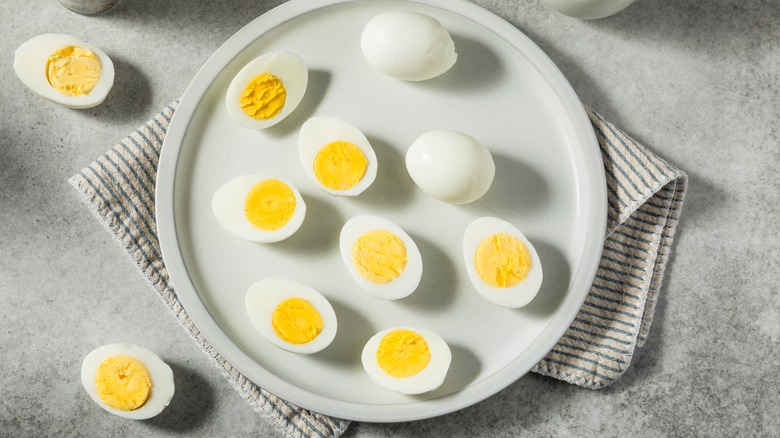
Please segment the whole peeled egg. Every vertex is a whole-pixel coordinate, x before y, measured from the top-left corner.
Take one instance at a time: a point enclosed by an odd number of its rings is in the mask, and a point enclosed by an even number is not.
[[[306,205],[299,191],[290,183],[284,180],[259,174],[248,174],[235,177],[224,184],[214,193],[212,200],[212,210],[218,222],[229,232],[237,237],[254,242],[267,243],[277,242],[288,238],[298,230],[304,221],[306,213]]]
[[[234,76],[226,92],[226,105],[229,116],[240,125],[252,129],[265,129],[280,122],[294,111],[302,101],[308,82],[308,69],[303,59],[298,55],[287,52],[268,52],[249,62]]]
[[[89,353],[82,362],[81,381],[90,398],[102,408],[111,413],[125,418],[142,420],[150,418],[162,412],[172,399],[175,389],[172,369],[155,353],[141,346],[125,343],[115,343],[101,346]]]
[[[364,57],[373,68],[389,76],[408,81],[419,81],[431,79],[448,71],[455,63],[457,59],[454,43],[449,33],[439,21],[426,14],[410,11],[389,11],[376,16],[367,22],[361,36],[361,47]]]
[[[19,46],[14,55],[14,70],[22,82],[32,91],[53,102],[67,107],[79,109],[94,107],[102,103],[113,86],[115,73],[112,61],[102,50],[95,46],[70,35],[50,33],[37,36]]]
[[[435,130],[426,133],[417,138],[406,152],[405,162],[409,175],[420,189],[436,199],[453,204],[464,204],[472,202],[483,196],[491,186],[495,175],[495,164],[489,150],[473,136],[458,131],[446,130]]]
[[[387,389],[406,394],[419,394],[431,391],[439,387],[444,382],[452,360],[451,350],[445,341],[436,333],[430,329],[407,327],[396,327],[379,332],[367,341],[361,355],[361,361],[366,372],[377,384]]]
[[[463,240],[463,254],[467,274],[476,291],[487,300],[502,307],[517,308],[525,306],[535,298],[541,286],[543,278],[543,269],[538,255],[534,246],[519,229],[509,222],[493,217],[482,217],[473,221],[465,230]]]
[[[327,299],[319,292],[311,287],[297,281],[279,278],[267,278],[255,282],[248,290],[245,297],[245,304],[248,317],[252,325],[264,338],[277,347],[290,352],[300,354],[311,354],[323,350],[334,340],[337,330],[337,320],[335,312]]]

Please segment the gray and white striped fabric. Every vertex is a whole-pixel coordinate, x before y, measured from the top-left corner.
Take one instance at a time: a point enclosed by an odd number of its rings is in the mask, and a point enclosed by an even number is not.
[[[628,368],[635,346],[642,344],[647,337],[682,205],[687,183],[687,175],[635,142],[588,108],[589,116],[601,147],[607,178],[609,209],[606,240],[599,270],[584,305],[572,325],[555,347],[532,371],[591,388],[605,387],[614,381]],[[279,398],[254,384],[223,359],[204,338],[180,304],[162,260],[155,224],[154,193],[157,165],[164,137],[176,106],[174,102],[69,180],[98,220],[122,246],[157,294],[171,310],[196,343],[253,409],[288,437],[337,437],[345,431],[350,422],[300,408]]]
[[[591,109],[586,108],[600,146],[606,173],[608,197],[608,215],[607,232],[599,267],[583,306],[570,327],[556,345],[532,370],[539,373],[591,388],[601,388],[614,382],[628,368],[636,345],[641,346],[647,338],[687,187],[687,175],[630,138]]]

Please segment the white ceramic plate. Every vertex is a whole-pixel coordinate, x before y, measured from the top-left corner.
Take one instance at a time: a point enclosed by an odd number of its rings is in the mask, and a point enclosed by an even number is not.
[[[600,152],[584,110],[569,84],[545,54],[517,29],[491,13],[468,2],[447,0],[391,1],[293,0],[263,15],[235,34],[210,58],[188,88],[172,120],[162,152],[157,183],[158,228],[165,262],[183,306],[206,338],[224,358],[255,383],[300,406],[342,418],[369,421],[404,421],[431,417],[463,408],[493,394],[520,378],[551,349],[569,325],[583,301],[598,264],[606,219],[606,193]],[[474,218],[487,214],[515,223],[536,246],[544,267],[545,280],[536,300],[518,311],[494,306],[472,290],[464,269],[461,252],[462,232]],[[349,217],[361,213],[379,214],[403,227],[416,241],[423,256],[424,271],[420,287],[411,297],[393,302],[378,300],[361,291],[342,263],[338,248],[339,229]],[[373,71],[363,59],[359,43],[362,26],[377,13],[398,9],[418,10],[438,18],[452,34],[459,56],[457,64],[440,78],[418,83],[401,82]],[[318,289],[331,301],[340,322],[335,341],[321,353],[302,357],[280,350],[261,338],[251,325],[244,309],[244,294],[253,281],[270,276],[292,278]],[[416,189],[404,166],[404,152],[417,136],[431,129],[458,129],[473,135],[490,148],[496,163],[496,178],[490,191],[478,202],[458,207],[433,200]],[[309,210],[302,228],[287,241],[264,245],[238,240],[221,228],[209,208],[212,195],[225,181],[244,173],[262,173],[288,179],[301,190]],[[380,169],[374,185],[356,199],[333,198],[310,182],[298,159],[297,132],[302,123],[315,114],[341,117],[362,129],[376,149]],[[393,326],[420,326],[437,331],[449,344],[453,353],[452,367],[442,387],[422,396],[408,397],[380,388],[365,374],[359,361],[363,345],[374,333]],[[310,72],[309,88],[300,107],[280,124],[264,131],[246,130],[228,118],[223,99],[230,80],[250,59],[273,50],[295,51],[307,62]]]

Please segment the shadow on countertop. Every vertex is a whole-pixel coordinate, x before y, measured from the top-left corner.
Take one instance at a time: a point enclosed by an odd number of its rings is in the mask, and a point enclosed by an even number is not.
[[[661,0],[637,0],[622,12],[604,19],[589,21],[591,26],[600,27],[625,34],[628,39],[649,39],[684,40],[692,49],[713,46],[712,41],[727,43],[737,40],[748,39],[757,32],[767,33],[769,27],[776,27],[780,19],[780,3],[770,0],[758,0],[754,2],[736,2],[729,0],[687,0],[672,2]],[[769,14],[765,13],[768,9],[772,10]]]
[[[169,363],[174,372],[175,394],[170,404],[161,414],[147,421],[154,427],[170,431],[175,431],[179,433],[195,430],[200,426],[214,408],[214,390],[206,380],[195,371],[185,366],[175,363]]]
[[[112,58],[115,71],[114,85],[103,104],[83,112],[84,116],[94,116],[104,121],[121,123],[127,120],[137,119],[145,117],[154,110],[152,106],[152,87],[149,80],[140,69],[129,60],[114,54]]]
[[[621,54],[611,53],[616,37],[632,46],[644,46],[648,54],[655,45],[660,53],[672,46],[693,55],[700,61],[697,68],[707,68],[696,73],[704,75],[718,75],[720,63],[734,62],[745,63],[744,53],[771,53],[780,49],[780,42],[775,38],[780,20],[780,2],[769,0],[758,0],[754,2],[736,2],[729,0],[683,0],[675,2],[660,0],[637,0],[620,13],[598,20],[580,20],[559,14],[540,0],[515,9],[498,12],[501,16],[527,35],[552,59],[572,85],[583,102],[620,127],[627,127],[621,112],[605,97],[610,95],[599,88],[599,80],[588,76],[586,62],[612,62],[621,58]],[[597,40],[590,41],[596,45],[585,47],[584,42],[555,40],[558,28],[571,29],[582,27],[605,37],[603,43]],[[525,8],[545,8],[550,10],[547,21],[529,23],[526,19]],[[654,63],[664,61],[657,59],[646,59],[648,73],[658,67]],[[747,65],[759,64],[764,60],[757,58],[748,60]],[[617,62],[614,67],[617,74],[622,69]],[[629,58],[636,53],[627,52],[625,56]],[[675,83],[675,77],[669,77],[670,83]],[[760,45],[764,50],[751,49]]]

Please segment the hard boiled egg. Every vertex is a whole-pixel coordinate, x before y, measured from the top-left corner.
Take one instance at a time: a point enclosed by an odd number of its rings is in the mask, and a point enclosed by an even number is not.
[[[480,198],[489,190],[495,175],[495,165],[490,152],[485,146],[472,136],[458,131],[446,130],[435,130],[426,133],[417,138],[407,151],[405,161],[408,173],[419,188],[436,199],[453,204],[463,204],[472,202]]]
[[[429,15],[410,11],[390,11],[375,16],[366,24],[361,36],[361,47],[364,57],[373,68],[385,74],[399,79],[411,81],[420,81],[434,78],[448,71],[455,63],[457,59],[453,39],[441,23]]]
[[[115,71],[111,60],[100,48],[69,35],[51,33],[37,36],[24,43],[14,53],[14,69],[17,75],[30,90],[51,101],[72,108],[88,108],[96,106],[104,101],[113,86]]]
[[[365,135],[356,127],[345,121],[332,117],[317,116],[309,119],[302,126],[299,133],[299,153],[302,164],[308,176],[327,193],[340,196],[357,196],[370,186],[375,180],[378,166],[375,152]]]
[[[308,69],[302,58],[296,54],[285,52],[273,52],[264,54],[245,65],[231,81],[226,94],[226,104],[228,113],[239,125],[253,129],[265,129],[280,122],[295,110],[300,103],[306,91],[308,80]]]
[[[581,19],[596,19],[608,17],[621,11],[630,5],[635,0],[581,0],[577,1],[565,0],[543,0],[551,7],[561,13],[569,16]]]
[[[366,344],[362,352],[361,358],[364,369],[375,382],[384,388],[406,394],[419,394],[431,391],[439,387],[445,379],[451,363],[451,352],[445,341],[437,334],[430,330],[405,327],[383,330],[373,336]]]
[[[173,373],[170,367],[152,351],[137,345],[122,343],[115,343],[98,347],[86,356],[82,363],[81,380],[86,391],[95,403],[107,411],[119,416],[132,419],[147,419],[159,414],[170,402],[175,391]]]
[[[292,280],[273,278],[267,278],[254,283],[247,291],[245,302],[248,317],[251,323],[260,334],[275,346],[294,353],[303,354],[315,353],[327,347],[335,337],[337,329],[337,320],[334,310],[326,298],[313,288]]]
[[[463,241],[463,252],[466,269],[470,280],[477,292],[488,300],[500,306],[512,308],[524,307],[538,294],[543,278],[543,271],[539,257],[534,247],[523,234],[511,223],[492,217],[482,217],[472,222],[465,231]]]
[[[212,199],[212,210],[217,220],[227,231],[240,238],[256,242],[268,243],[280,241],[289,237],[299,229],[305,217],[306,206],[300,193],[293,185],[283,180],[256,174],[249,174],[237,177],[227,182],[216,191]]]
[[[374,296],[382,299],[391,300],[403,298],[415,291],[420,282],[423,270],[422,258],[417,246],[410,236],[396,224],[377,216],[366,214],[362,214],[353,217],[344,224],[340,234],[339,244],[342,258],[348,270],[359,286]]]

